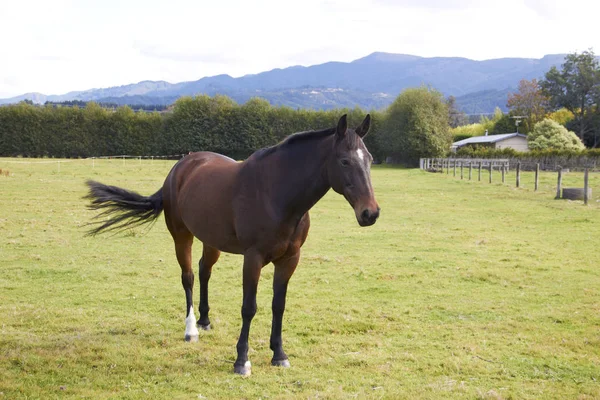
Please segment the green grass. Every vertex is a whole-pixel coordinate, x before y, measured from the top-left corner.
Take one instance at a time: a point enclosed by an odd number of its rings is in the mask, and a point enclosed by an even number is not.
[[[199,343],[184,343],[185,300],[171,239],[161,218],[151,230],[137,229],[117,237],[84,238],[85,224],[93,216],[81,198],[88,178],[150,194],[159,188],[173,161],[159,161],[76,160],[59,164],[20,164],[17,159],[0,159],[0,167],[11,175],[0,174],[0,398],[309,398],[404,398],[411,399],[478,398],[487,399],[600,398],[600,276],[598,246],[600,235],[600,175],[592,174],[593,199],[587,207],[580,201],[554,200],[556,174],[543,173],[539,191],[534,193],[532,173],[524,174],[521,189],[515,189],[513,172],[503,186],[497,173],[494,184],[467,180],[415,170],[375,167],[372,176],[382,215],[375,226],[360,229],[350,208],[340,196],[330,193],[311,211],[312,227],[300,264],[290,284],[284,327],[284,345],[293,367],[286,370],[271,367],[269,345],[272,266],[265,267],[259,287],[257,315],[253,321],[250,340],[253,375],[246,380],[231,373],[241,321],[241,256],[223,255],[213,271],[210,294],[212,331],[202,332]],[[565,186],[582,186],[582,174],[570,173],[564,177]],[[201,249],[197,243],[194,256],[196,263]],[[197,309],[198,282],[194,295]]]

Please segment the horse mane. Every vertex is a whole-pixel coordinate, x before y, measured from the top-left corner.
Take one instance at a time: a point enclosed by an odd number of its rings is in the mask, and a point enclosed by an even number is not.
[[[330,136],[334,134],[337,128],[326,128],[328,129],[299,132],[292,134],[287,137],[279,143],[273,146],[261,149],[254,153],[259,160],[279,150],[285,149],[298,143],[302,143],[310,141],[324,138]]]

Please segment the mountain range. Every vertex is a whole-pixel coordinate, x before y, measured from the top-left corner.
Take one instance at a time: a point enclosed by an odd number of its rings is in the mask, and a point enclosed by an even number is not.
[[[104,102],[120,104],[169,105],[182,96],[205,94],[209,95],[224,94],[241,104],[253,97],[262,97],[274,105],[284,105],[296,108],[326,109],[358,106],[365,109],[381,109],[390,104],[403,89],[425,85],[435,88],[446,96],[455,96],[460,109],[467,113],[491,113],[496,106],[506,111],[507,94],[515,91],[520,79],[541,79],[552,66],[560,66],[563,62],[565,54],[547,55],[540,59],[520,58],[505,58],[481,61],[455,57],[438,57],[428,58],[410,55],[377,52],[351,62],[330,62],[306,67],[295,66],[234,78],[228,75],[205,77],[198,80],[173,84],[163,81],[146,81],[122,86],[71,92],[60,95],[46,95],[39,93],[30,93],[7,99],[0,99],[0,104],[14,103],[27,99],[37,103],[70,101],[74,100]]]

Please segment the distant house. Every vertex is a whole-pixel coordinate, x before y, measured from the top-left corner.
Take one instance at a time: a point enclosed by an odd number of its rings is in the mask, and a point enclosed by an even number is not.
[[[458,141],[452,144],[451,149],[453,152],[462,147],[466,146],[489,147],[496,149],[512,148],[518,151],[529,151],[526,135],[519,133],[513,133],[493,135],[487,135],[487,130],[485,136],[477,136]]]

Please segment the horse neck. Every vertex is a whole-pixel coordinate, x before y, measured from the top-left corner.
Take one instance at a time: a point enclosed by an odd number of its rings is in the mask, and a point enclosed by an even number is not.
[[[289,216],[300,217],[310,210],[327,192],[331,187],[327,175],[326,165],[333,146],[332,137],[326,137],[303,143],[299,143],[290,148],[283,151],[278,155],[278,162],[281,166],[275,167],[273,183],[276,185],[274,193],[278,193],[275,197],[276,203]]]

